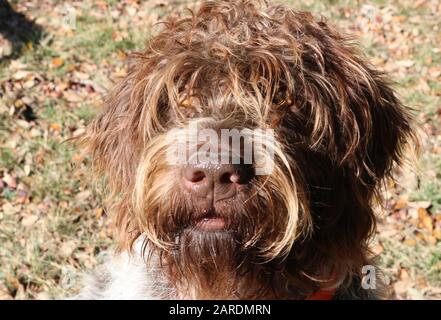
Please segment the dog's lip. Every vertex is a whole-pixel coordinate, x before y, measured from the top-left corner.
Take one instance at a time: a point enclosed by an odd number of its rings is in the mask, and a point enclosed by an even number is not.
[[[227,219],[223,217],[219,216],[206,216],[197,220],[196,225],[197,228],[202,230],[209,231],[216,231],[226,229],[227,225]]]

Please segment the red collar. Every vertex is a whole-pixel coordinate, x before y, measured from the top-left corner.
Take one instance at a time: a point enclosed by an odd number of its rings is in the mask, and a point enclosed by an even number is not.
[[[336,291],[332,289],[330,290],[319,289],[306,299],[307,300],[332,300],[335,292]]]

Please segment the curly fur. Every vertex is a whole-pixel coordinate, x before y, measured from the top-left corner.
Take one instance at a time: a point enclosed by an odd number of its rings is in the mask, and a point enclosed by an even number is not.
[[[96,176],[107,178],[109,210],[115,222],[118,251],[120,255],[134,256],[138,271],[121,268],[117,277],[109,270],[109,278],[117,278],[127,272],[127,282],[154,283],[159,270],[164,270],[168,298],[302,298],[320,288],[339,286],[340,297],[367,298],[373,294],[359,289],[362,265],[371,264],[368,241],[375,229],[375,217],[372,209],[383,180],[390,176],[393,165],[400,164],[406,145],[415,145],[410,114],[395,95],[386,76],[371,66],[350,38],[343,35],[323,20],[315,20],[311,14],[264,2],[242,0],[206,2],[191,16],[166,20],[160,33],[153,38],[145,52],[132,53],[132,63],[128,74],[109,94],[102,112],[90,125],[81,140],[91,154]],[[238,228],[234,235],[224,234],[201,235],[184,229],[201,209],[190,196],[184,194],[176,184],[177,169],[164,160],[167,143],[166,135],[174,128],[185,128],[193,119],[209,119],[208,126],[222,125],[227,128],[274,129],[276,134],[275,168],[272,174],[254,179],[247,190],[234,202],[220,204],[218,210]],[[150,280],[128,279],[144,272]],[[136,240],[143,239],[139,250],[132,250]],[[139,291],[139,295],[152,296],[146,288]],[[106,285],[104,297],[113,297]]]

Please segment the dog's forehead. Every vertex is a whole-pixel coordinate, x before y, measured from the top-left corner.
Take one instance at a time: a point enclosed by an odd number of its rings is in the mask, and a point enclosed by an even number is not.
[[[211,63],[204,61],[201,65],[195,64],[191,66],[177,66],[184,68],[188,76],[180,78],[174,83],[175,95],[171,95],[165,90],[163,100],[167,105],[168,115],[172,125],[179,120],[186,120],[209,117],[221,121],[234,118],[235,122],[239,122],[246,126],[256,126],[256,123],[266,124],[270,123],[274,124],[274,118],[280,119],[288,110],[293,100],[292,94],[288,91],[285,79],[281,77],[271,82],[263,69],[256,68],[252,71],[253,65],[250,61],[242,62],[242,68],[229,72],[220,72],[218,67],[214,66],[215,62]],[[200,69],[204,69],[204,74],[199,73]]]
[[[259,7],[232,4],[228,7],[213,4],[195,14],[192,18],[184,19],[177,23],[170,23],[158,36],[153,39],[143,61],[148,61],[149,85],[144,92],[151,91],[151,97],[155,98],[159,90],[163,91],[162,104],[167,109],[171,125],[175,119],[189,119],[197,117],[212,117],[221,119],[233,116],[258,119],[263,122],[272,121],[269,115],[273,113],[280,114],[278,106],[292,100],[292,81],[299,47],[285,22],[284,14],[295,14],[289,10],[273,9],[265,6]],[[300,13],[298,19],[305,19]]]
[[[275,126],[274,118],[281,119],[282,111],[275,109],[267,111],[265,105],[261,104],[257,101],[249,102],[235,98],[233,93],[225,91],[221,88],[214,88],[210,94],[204,96],[196,95],[189,95],[185,91],[178,99],[177,110],[168,107],[168,113],[171,120],[171,125],[175,125],[182,121],[185,123],[199,119],[210,119],[208,126],[216,129],[249,127],[250,128],[262,126]],[[269,121],[259,121],[261,117]],[[266,116],[262,114],[268,112]],[[286,108],[283,112],[286,113]]]
[[[236,117],[240,117],[239,107],[238,102],[234,98],[231,92],[228,92],[228,89],[220,85],[206,88],[193,88],[187,89],[181,93],[178,99],[179,112],[186,116],[187,118],[206,117],[211,117],[220,120],[230,116],[234,112]]]

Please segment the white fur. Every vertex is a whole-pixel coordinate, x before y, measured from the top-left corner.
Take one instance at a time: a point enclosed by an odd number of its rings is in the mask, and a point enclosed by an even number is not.
[[[71,299],[84,300],[140,300],[163,299],[193,299],[191,295],[182,296],[173,285],[169,283],[163,269],[157,266],[158,262],[154,256],[150,259],[148,264],[142,259],[142,243],[144,239],[142,236],[135,244],[134,248],[134,252],[131,256],[126,252],[119,254],[115,254],[103,265],[96,270],[93,274],[86,276],[84,286],[80,293]],[[364,289],[361,295],[355,282],[355,288],[349,287],[346,291],[341,293],[339,298],[348,299],[377,299],[377,292],[369,292]],[[336,282],[332,289],[336,289],[340,285],[343,278]],[[299,291],[292,295],[299,297]],[[329,269],[326,274],[332,274]],[[330,286],[324,289],[331,289]],[[306,294],[300,294],[301,297]]]
[[[154,266],[154,262],[147,264],[143,261],[141,253],[142,239],[139,239],[135,245],[135,251],[133,255],[127,253],[115,254],[102,266],[96,270],[93,274],[85,277],[85,283],[84,287],[78,295],[72,298],[81,300],[86,299],[127,300],[156,299],[172,298],[175,290],[168,285],[166,281],[162,270]]]

